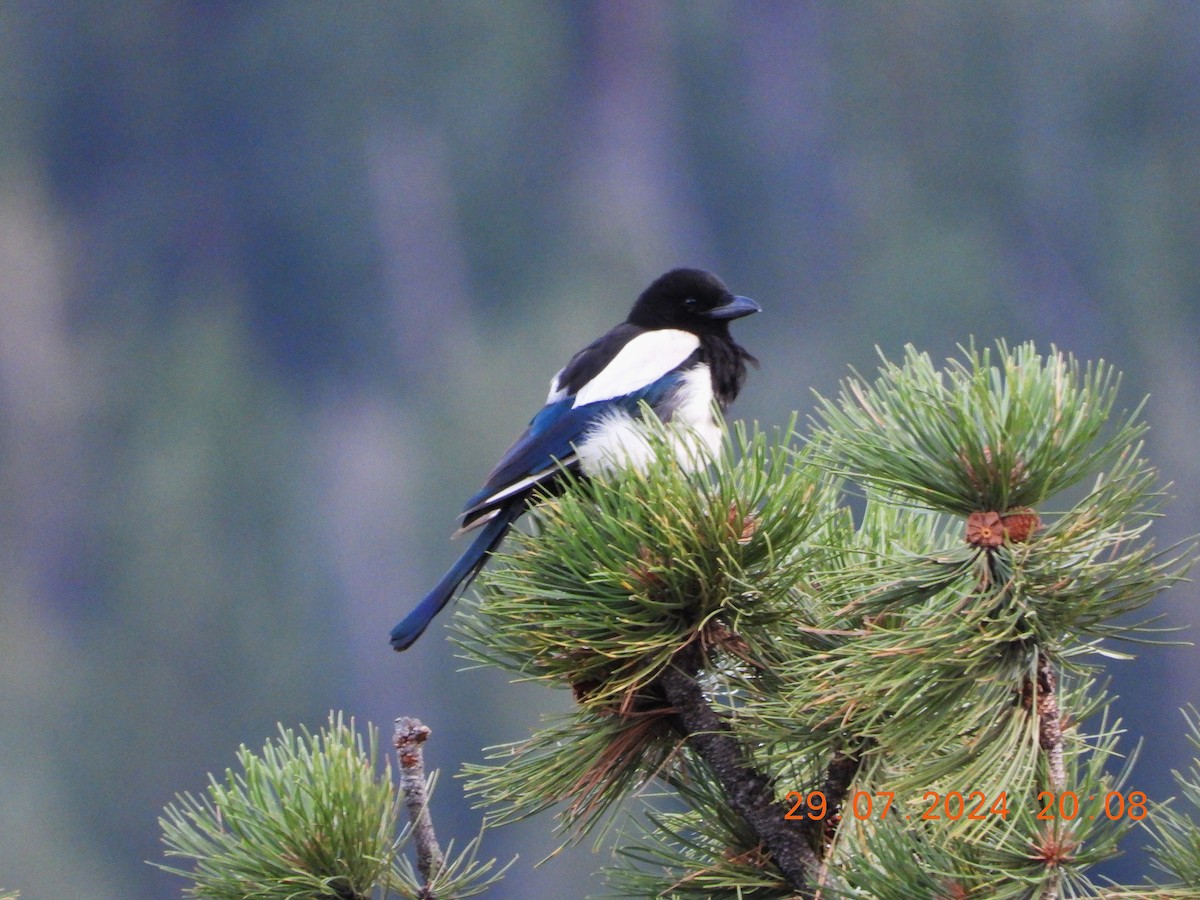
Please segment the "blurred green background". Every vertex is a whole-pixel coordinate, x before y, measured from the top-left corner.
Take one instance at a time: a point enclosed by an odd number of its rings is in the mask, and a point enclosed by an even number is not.
[[[761,363],[734,412],[776,425],[833,389],[850,364],[873,372],[877,344],[893,357],[910,341],[942,358],[968,337],[1031,339],[1122,368],[1127,406],[1149,391],[1150,454],[1177,496],[1156,533],[1164,545],[1200,531],[1200,463],[1192,446],[1200,427],[1200,5],[1181,2],[1007,3],[586,3],[12,2],[0,4],[0,882],[35,899],[177,897],[181,882],[143,864],[160,856],[156,817],[165,803],[231,764],[240,741],[259,748],[279,722],[319,726],[333,707],[384,726],[409,713],[433,727],[428,762],[444,771],[434,808],[442,838],[469,839],[479,823],[450,775],[485,746],[515,739],[569,698],[459,667],[441,620],[412,652],[392,654],[386,633],[455,556],[447,538],[461,504],[543,399],[549,378],[574,350],[622,318],[636,294],[658,273],[681,263],[711,268],[767,310],[735,329]],[[1197,650],[1154,646],[1111,668],[1121,716],[1146,743],[1130,786],[1161,800],[1189,756],[1177,707],[1197,699]],[[555,842],[545,818],[489,834],[488,854],[522,856],[496,897],[581,897],[600,888],[589,876],[604,860],[585,845],[535,870]],[[1155,603],[1170,625],[1196,623],[1196,589],[1185,584]],[[1110,874],[1135,881],[1146,871],[1136,834]]]

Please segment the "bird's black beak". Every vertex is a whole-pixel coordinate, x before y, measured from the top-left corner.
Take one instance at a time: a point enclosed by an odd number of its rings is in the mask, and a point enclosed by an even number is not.
[[[714,319],[731,320],[743,317],[761,311],[761,306],[749,298],[741,296],[732,296],[727,302],[705,311],[702,315]]]

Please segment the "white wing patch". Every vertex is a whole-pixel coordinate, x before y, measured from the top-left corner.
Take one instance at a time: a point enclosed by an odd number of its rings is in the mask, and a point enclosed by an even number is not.
[[[560,370],[553,378],[550,384],[550,389],[545,404],[547,406],[560,401],[567,396],[567,392],[564,388],[560,387],[560,381],[563,370]]]
[[[699,337],[688,332],[672,329],[659,329],[640,334],[628,342],[607,365],[577,393],[573,406],[577,407],[630,394],[652,383],[679,365],[700,346]],[[551,386],[553,395],[558,385],[557,376]]]
[[[499,490],[460,514],[463,517],[468,517],[477,510],[500,502],[509,497],[536,485],[552,476],[562,468],[571,466],[577,459],[577,454],[573,452],[556,462]],[[451,537],[457,537],[482,525],[494,518],[499,511],[498,507],[480,516],[470,520],[469,524],[459,527]]]

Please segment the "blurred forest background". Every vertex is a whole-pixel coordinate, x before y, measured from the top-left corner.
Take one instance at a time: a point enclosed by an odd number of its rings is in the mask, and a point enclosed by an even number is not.
[[[1200,233],[1200,5],[1184,2],[996,3],[468,2],[8,2],[0,7],[0,884],[35,899],[177,897],[181,883],[142,862],[161,859],[156,818],[164,804],[232,763],[239,742],[259,748],[280,723],[319,726],[334,707],[389,729],[395,715],[418,715],[434,729],[427,760],[443,772],[434,811],[442,838],[469,839],[479,824],[451,775],[485,746],[516,739],[570,698],[483,671],[460,672],[442,620],[405,656],[388,649],[387,631],[454,558],[453,516],[543,399],[549,378],[574,350],[619,320],[649,280],[677,264],[708,266],[766,309],[735,331],[761,360],[734,412],[773,425],[832,390],[851,364],[873,373],[876,344],[894,358],[909,341],[941,358],[967,339],[1031,339],[1121,368],[1129,408],[1148,392],[1149,452],[1175,497],[1156,533],[1163,545],[1200,531]],[[1190,755],[1177,707],[1198,700],[1197,650],[1151,646],[1111,668],[1119,715],[1145,743],[1130,786],[1162,800]],[[556,842],[545,818],[488,834],[487,854],[522,857],[496,897],[580,897],[599,889],[590,845],[534,869]],[[1197,588],[1180,585],[1154,605],[1175,627],[1197,623]],[[1137,833],[1110,874],[1135,881],[1146,871]]]

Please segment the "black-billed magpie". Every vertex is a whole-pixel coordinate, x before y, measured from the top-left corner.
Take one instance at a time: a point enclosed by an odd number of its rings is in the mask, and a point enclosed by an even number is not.
[[[703,270],[680,268],[663,274],[640,295],[626,320],[573,356],[552,380],[546,403],[495,467],[482,488],[466,503],[458,533],[479,528],[479,535],[435,587],[391,633],[391,644],[398,652],[412,645],[442,608],[472,580],[515,522],[535,499],[535,494],[557,493],[564,468],[591,476],[616,466],[637,465],[651,453],[646,439],[634,424],[645,402],[661,420],[683,422],[713,451],[721,444],[721,429],[713,414],[713,400],[723,412],[738,394],[746,374],[746,363],[757,361],[729,335],[730,321],[760,311],[759,305],[746,297],[734,296],[718,277]],[[680,464],[696,465],[696,456],[680,442]]]

